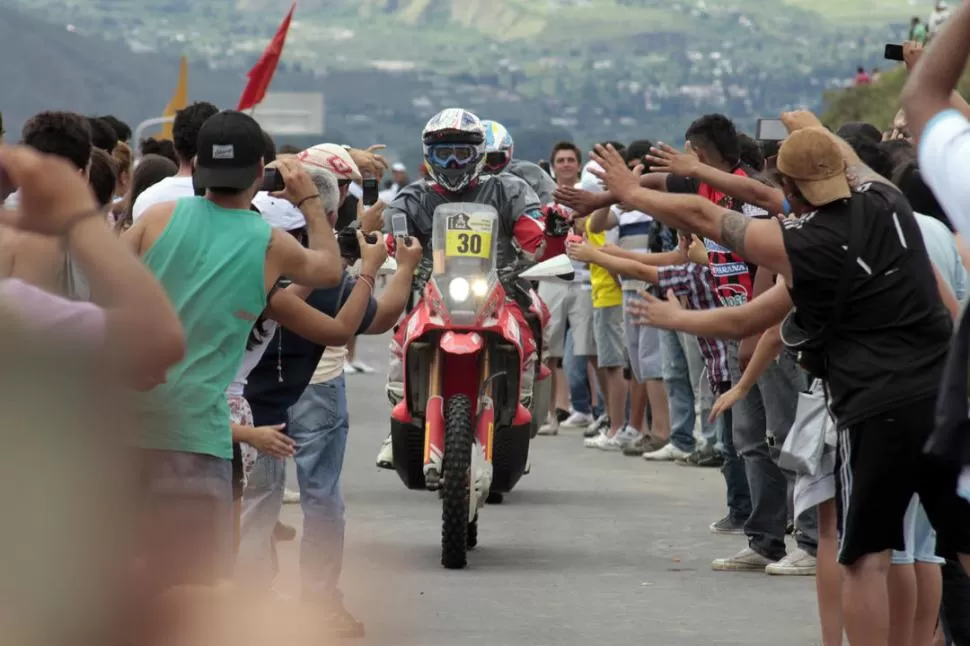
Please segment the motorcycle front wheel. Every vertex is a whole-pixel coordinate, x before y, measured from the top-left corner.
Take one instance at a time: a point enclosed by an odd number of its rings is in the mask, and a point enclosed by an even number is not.
[[[441,491],[442,509],[442,547],[441,564],[448,569],[461,569],[466,566],[469,535],[469,508],[471,455],[474,433],[471,399],[465,395],[454,395],[447,402],[445,413],[446,426],[445,433],[445,451],[443,461],[443,482]]]

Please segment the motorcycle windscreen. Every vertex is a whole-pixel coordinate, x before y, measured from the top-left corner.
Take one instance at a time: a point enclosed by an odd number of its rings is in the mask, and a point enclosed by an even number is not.
[[[489,205],[472,203],[451,203],[438,206],[434,212],[432,237],[433,263],[432,277],[444,299],[452,321],[459,325],[472,325],[477,313],[486,301],[496,278],[497,242],[499,223],[497,211]]]

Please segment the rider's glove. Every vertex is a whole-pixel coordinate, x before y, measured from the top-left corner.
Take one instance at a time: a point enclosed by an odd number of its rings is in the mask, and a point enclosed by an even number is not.
[[[561,205],[555,204],[548,204],[541,207],[544,218],[547,236],[557,238],[565,237],[571,231],[571,215]]]

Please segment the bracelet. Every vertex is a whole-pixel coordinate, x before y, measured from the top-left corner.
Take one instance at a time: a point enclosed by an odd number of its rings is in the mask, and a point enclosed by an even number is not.
[[[83,221],[95,216],[101,217],[103,214],[103,210],[99,208],[95,209],[83,211],[73,215],[68,219],[60,234],[62,237],[67,238],[77,225]]]
[[[307,196],[299,200],[295,205],[298,209],[302,208],[303,204],[308,201],[315,199],[320,199],[320,194]]]
[[[371,291],[374,291],[376,287],[376,283],[375,278],[371,276],[366,274],[358,274],[358,280],[361,280],[370,287]]]

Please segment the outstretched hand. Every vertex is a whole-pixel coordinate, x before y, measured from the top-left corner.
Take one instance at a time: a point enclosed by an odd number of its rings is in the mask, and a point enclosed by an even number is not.
[[[695,175],[700,162],[698,156],[691,151],[682,152],[671,146],[662,142],[651,148],[647,160],[651,165],[650,170],[654,172],[663,172],[688,177]]]
[[[592,160],[596,162],[601,168],[590,167],[590,172],[602,180],[615,199],[623,203],[629,204],[633,196],[640,187],[639,178],[643,171],[643,165],[638,165],[635,169],[631,170],[622,156],[612,145],[603,146],[598,144],[591,154]]]
[[[650,326],[665,329],[676,330],[679,319],[684,310],[673,290],[668,290],[666,300],[661,299],[644,290],[639,293],[642,300],[632,300],[628,305],[630,311],[636,324]]]

